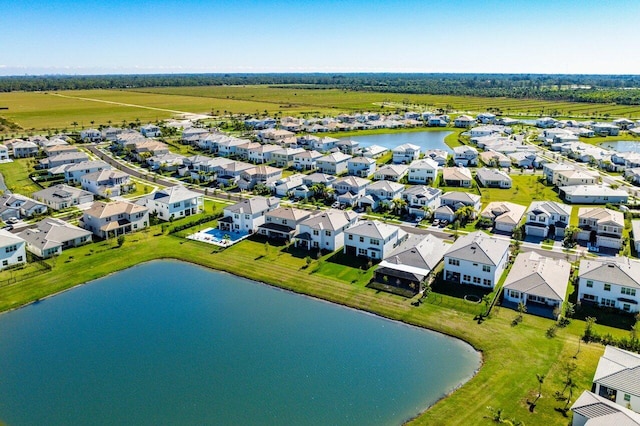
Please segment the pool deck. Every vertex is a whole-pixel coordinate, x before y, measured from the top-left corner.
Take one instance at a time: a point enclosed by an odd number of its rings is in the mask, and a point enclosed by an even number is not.
[[[185,238],[189,239],[215,245],[221,247],[229,247],[238,242],[248,237],[250,234],[243,235],[236,239],[232,239],[219,241],[214,237],[207,232],[215,228],[208,228],[195,233],[190,235]],[[233,236],[237,233],[226,233],[231,236]]]

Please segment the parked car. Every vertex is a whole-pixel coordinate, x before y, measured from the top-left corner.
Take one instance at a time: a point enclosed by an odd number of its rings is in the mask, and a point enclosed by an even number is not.
[[[15,224],[19,222],[18,218],[14,217],[9,218],[6,222],[6,223],[11,224]]]
[[[336,209],[340,208],[340,202],[337,201],[335,202],[331,205],[331,207]]]
[[[445,219],[446,220],[442,220],[440,223],[440,224],[442,227],[446,227],[449,223],[449,221]]]
[[[1,228],[1,229],[9,231],[13,230],[13,225],[6,225]]]
[[[432,223],[433,226],[439,226],[440,222],[440,220],[438,219],[434,219]]]

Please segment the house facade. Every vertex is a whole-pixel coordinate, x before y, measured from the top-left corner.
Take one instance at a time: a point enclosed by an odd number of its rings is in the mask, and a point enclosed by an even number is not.
[[[624,257],[603,259],[584,259],[580,261],[578,281],[578,300],[583,303],[589,303],[609,308],[614,308],[626,312],[639,312],[640,298],[640,262]]]
[[[393,156],[391,161],[395,164],[409,164],[414,161],[420,158],[421,150],[419,146],[411,144],[404,144],[397,147],[392,150]]]
[[[108,198],[120,196],[130,191],[133,187],[130,177],[127,173],[117,170],[104,170],[83,175],[81,179],[81,185],[82,189],[105,198]]]
[[[587,207],[585,208],[580,208],[578,212],[578,218],[580,231],[577,237],[580,240],[587,241],[600,247],[612,248],[618,250],[621,248],[622,244],[623,231],[625,226],[623,212],[600,207],[592,208]]]
[[[35,228],[26,229],[18,235],[26,241],[26,250],[41,258],[49,258],[55,255],[61,254],[63,250],[92,242],[92,234],[91,232],[68,223],[60,219],[54,218],[46,218],[39,222]]]
[[[518,204],[498,201],[489,203],[481,213],[481,216],[489,219],[493,222],[494,231],[500,231],[508,234],[512,234],[523,218],[527,207]]]
[[[526,214],[525,231],[526,235],[543,238],[552,237],[564,237],[565,229],[569,224],[572,208],[565,204],[549,201],[533,201],[529,207]]]
[[[59,210],[83,204],[92,202],[94,198],[93,194],[87,191],[63,184],[58,184],[36,192],[33,195],[34,199],[43,203],[54,210]]]
[[[241,201],[231,206],[224,208],[223,218],[218,221],[218,228],[224,231],[231,231],[253,233],[257,231],[258,227],[265,223],[265,217],[266,213],[278,207],[280,202],[279,198],[273,197],[267,197],[258,196]]]
[[[435,181],[438,175],[439,167],[438,163],[434,160],[430,158],[423,158],[425,159],[415,160],[409,165],[408,178],[408,182],[412,184],[429,184]]]
[[[317,170],[318,168],[319,172],[328,174],[337,175],[347,172],[348,168],[348,162],[353,156],[345,154],[338,152],[324,156],[316,160]]]
[[[419,218],[423,218],[433,213],[440,205],[440,197],[442,194],[442,190],[428,186],[418,185],[414,185],[406,188],[403,192],[402,197],[407,203],[408,213]]]
[[[463,187],[471,187],[473,179],[472,175],[471,170],[465,167],[443,167],[443,181],[446,186]]]
[[[202,212],[204,208],[203,195],[189,190],[182,186],[174,186],[158,190],[148,196],[141,199],[140,204],[145,206],[148,210],[148,212],[157,214],[158,218],[165,221],[191,216]]]
[[[511,188],[512,184],[512,180],[510,176],[505,172],[500,170],[494,169],[482,168],[477,170],[476,174],[476,178],[480,184],[484,187],[491,188],[497,188],[506,189]]]
[[[347,167],[349,175],[355,176],[363,178],[367,178],[368,176],[373,175],[376,170],[376,162],[374,159],[366,157],[355,157],[348,160]]]
[[[299,224],[298,231],[295,236],[295,246],[310,250],[319,250],[334,251],[344,246],[344,231],[358,222],[358,215],[351,210],[342,210],[330,209],[318,214],[310,217]]]
[[[623,407],[629,408],[636,412],[640,412],[640,354],[632,352],[612,346],[606,346],[604,353],[599,360],[593,380],[593,384],[592,391],[596,394],[609,400]]]
[[[5,269],[12,266],[26,263],[26,244],[24,239],[0,228],[0,270]]]
[[[125,201],[116,201],[107,203],[99,201],[100,202],[94,202],[90,209],[84,211],[79,226],[91,232],[95,235],[101,238],[108,239],[147,228],[149,223],[149,212],[147,208],[136,204]]]
[[[387,255],[401,242],[405,239],[406,233],[396,226],[376,221],[365,221],[345,230],[344,254],[361,257],[366,257],[372,260],[381,260]]]
[[[98,172],[104,170],[109,170],[113,168],[107,163],[98,159],[97,161],[88,161],[75,164],[65,167],[64,174],[65,178],[65,182],[69,184],[75,184],[80,183],[83,176],[90,173]]]
[[[258,234],[262,235],[268,238],[288,240],[292,239],[299,224],[311,216],[312,212],[300,209],[288,207],[279,207],[265,213],[265,222],[258,227]]]

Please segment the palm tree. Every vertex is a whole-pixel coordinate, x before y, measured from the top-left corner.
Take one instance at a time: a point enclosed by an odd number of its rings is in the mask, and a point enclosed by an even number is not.
[[[424,218],[428,220],[429,219],[431,218],[433,211],[432,207],[430,206],[423,206],[422,209],[424,212]]]
[[[536,377],[538,382],[538,393],[532,405],[535,406],[537,402],[541,396],[541,389],[545,379],[545,375],[537,374],[536,373]]]
[[[407,205],[407,201],[401,198],[396,198],[392,200],[392,201],[394,205],[394,209],[397,215],[400,216]]]
[[[75,121],[70,124],[72,125],[74,129],[74,133],[76,132],[76,128],[78,125],[77,121]]]
[[[456,216],[460,221],[462,225],[466,225],[466,223],[474,217],[476,212],[473,206],[463,206],[456,211]]]

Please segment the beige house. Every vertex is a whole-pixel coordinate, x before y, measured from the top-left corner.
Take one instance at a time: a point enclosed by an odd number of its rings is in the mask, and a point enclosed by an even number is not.
[[[115,237],[140,230],[149,226],[149,211],[147,207],[124,201],[107,202],[94,202],[90,209],[85,211],[80,221],[80,226],[85,229],[90,231],[98,237],[106,239]]]

